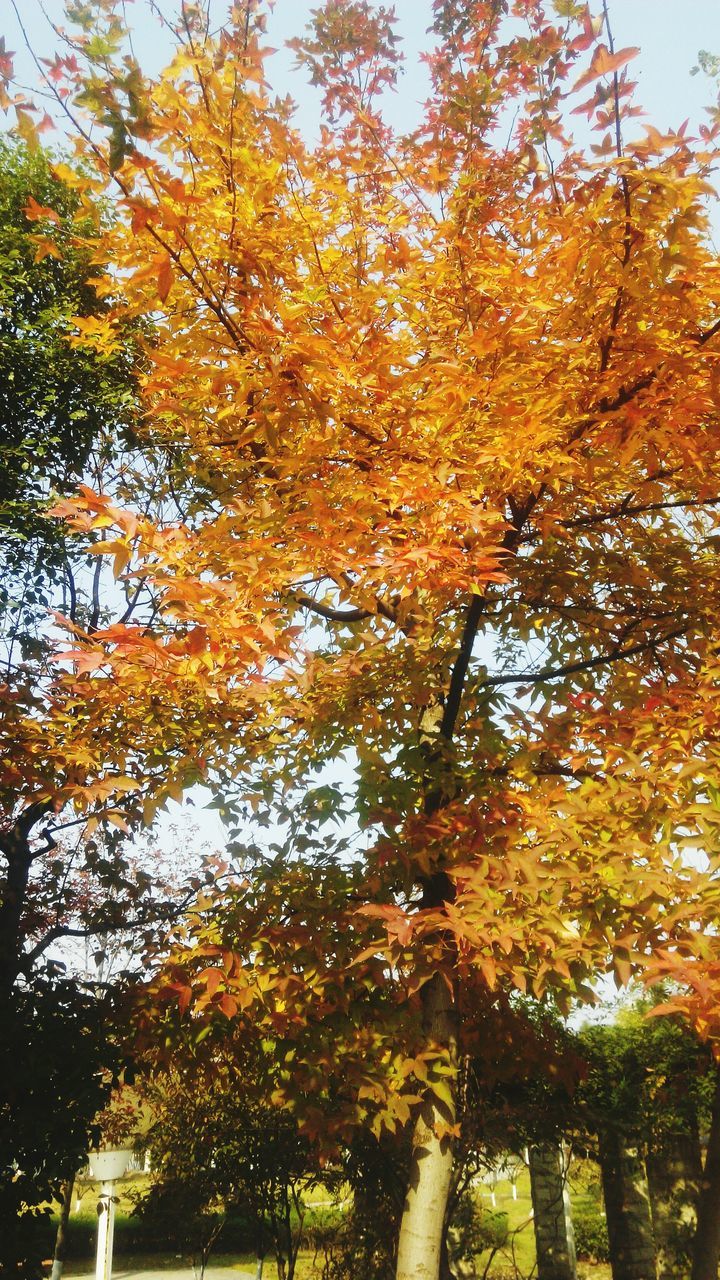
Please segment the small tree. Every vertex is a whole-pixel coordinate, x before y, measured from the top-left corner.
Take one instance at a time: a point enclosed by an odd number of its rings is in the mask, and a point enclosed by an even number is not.
[[[270,1101],[274,1064],[267,1062],[272,1047],[222,1044],[218,1050],[193,1061],[192,1040],[186,1040],[187,1061],[175,1051],[172,1066],[146,1087],[154,1118],[148,1142],[152,1163],[152,1188],[139,1204],[138,1211],[153,1221],[162,1221],[177,1245],[193,1257],[193,1264],[202,1272],[228,1214],[238,1213],[247,1220],[261,1271],[264,1255],[273,1251],[280,1280],[293,1280],[304,1218],[303,1191],[319,1178],[318,1164],[306,1139],[302,1137],[293,1118]]]

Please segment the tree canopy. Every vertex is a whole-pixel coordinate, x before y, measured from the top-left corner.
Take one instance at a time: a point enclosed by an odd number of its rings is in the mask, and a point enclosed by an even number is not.
[[[278,832],[278,884],[285,883],[281,921],[254,899],[268,884],[248,873],[247,905],[235,945],[223,949],[210,924],[175,954],[165,988],[200,1025],[207,1011],[297,1033],[299,1078],[330,1052],[328,1034],[355,979],[404,1010],[419,1041],[396,1068],[416,1130],[396,1274],[436,1280],[456,1125],[453,1079],[475,992],[550,995],[562,1007],[592,996],[592,977],[676,969],[676,977],[714,958],[718,901],[716,556],[720,500],[717,418],[720,279],[707,213],[720,126],[712,120],[693,137],[638,122],[629,67],[636,50],[615,48],[608,22],[580,4],[435,0],[428,61],[433,88],[420,125],[401,137],[383,119],[383,94],[397,83],[398,51],[390,14],[361,0],[328,0],[295,50],[322,90],[326,124],[316,145],[299,136],[288,100],[274,98],[264,77],[263,7],[248,0],[212,35],[202,6],[183,6],[173,59],[160,74],[143,71],[129,47],[113,2],[73,10],[81,30],[50,64],[47,83],[71,114],[85,171],[73,180],[80,204],[112,191],[118,219],[100,234],[96,255],[114,274],[110,314],[76,322],[78,348],[112,358],[125,324],[153,315],[142,386],[148,433],[168,451],[177,449],[214,498],[170,523],[90,488],[54,507],[76,532],[96,535],[126,590],[152,588],[152,613],[89,631],[76,623],[54,684],[54,711],[39,752],[33,716],[16,717],[32,802],[73,805],[79,817],[150,820],[163,801],[197,779],[211,779],[238,826],[273,821]],[[352,891],[346,891],[347,834],[327,820],[355,817],[360,826]],[[313,850],[330,885],[319,904],[305,898]],[[583,149],[572,136],[572,112],[587,116],[594,141]],[[358,1052],[351,1010],[335,1051]]]

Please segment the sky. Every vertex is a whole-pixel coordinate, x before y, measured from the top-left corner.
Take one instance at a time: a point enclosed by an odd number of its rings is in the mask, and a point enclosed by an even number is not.
[[[639,82],[639,99],[653,124],[663,131],[681,124],[687,117],[693,127],[703,119],[703,108],[713,99],[714,87],[703,74],[691,75],[701,48],[720,54],[720,0],[610,0],[610,15],[616,47],[638,46],[641,51],[632,69]],[[274,88],[283,95],[289,92],[298,104],[298,124],[309,139],[315,134],[319,117],[317,95],[301,72],[293,69],[294,55],[283,47],[286,39],[301,33],[319,0],[277,0],[268,23],[268,44],[279,51],[269,60],[268,73]],[[398,91],[388,102],[388,116],[398,128],[409,128],[416,122],[427,90],[427,77],[419,55],[429,42],[426,33],[432,17],[432,0],[394,0],[405,57],[405,71]],[[29,39],[36,52],[45,57],[57,48],[57,41],[43,13],[43,7],[52,20],[61,21],[62,0],[15,0]],[[144,0],[127,0],[127,13],[134,30],[134,44],[140,61],[160,67],[170,46],[159,36],[156,23],[149,18]],[[0,29],[10,48],[16,51],[16,67],[27,84],[37,83],[37,74],[28,53],[10,0],[0,0]],[[211,0],[219,24],[225,8],[225,0]],[[163,11],[172,12],[173,0],[160,0]],[[591,13],[601,11],[601,0],[591,0]]]

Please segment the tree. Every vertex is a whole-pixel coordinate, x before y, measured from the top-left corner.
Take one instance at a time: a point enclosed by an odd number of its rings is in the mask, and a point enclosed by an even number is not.
[[[716,1065],[720,1057],[720,1048],[717,993],[720,981],[720,967],[716,961],[705,961],[700,957],[692,958],[670,951],[662,951],[649,966],[645,979],[651,983],[668,978],[672,984],[668,998],[652,1010],[656,1014],[679,1014],[688,1020],[702,1040],[710,1046]],[[714,1280],[720,1258],[720,1070],[716,1067],[710,1105],[709,1125],[704,1163],[697,1201],[697,1221],[692,1258],[692,1280]]]
[[[123,291],[109,325],[82,328],[81,345],[111,352],[121,318],[152,312],[158,324],[143,386],[149,432],[184,455],[217,495],[212,513],[168,529],[91,493],[55,508],[79,532],[101,530],[121,581],[153,582],[159,604],[150,629],[128,624],[73,636],[74,670],[58,681],[58,695],[115,743],[119,724],[151,815],[171,775],[180,787],[197,768],[217,782],[226,812],[280,824],[281,860],[308,849],[327,810],[357,815],[365,833],[361,882],[334,922],[375,922],[356,962],[367,979],[401,992],[421,1045],[395,1069],[416,1127],[396,1266],[399,1280],[436,1280],[452,1169],[459,1010],[476,981],[569,1001],[593,996],[587,980],[607,969],[623,982],[661,948],[688,964],[713,955],[717,911],[716,556],[720,478],[716,425],[719,276],[705,209],[719,126],[702,126],[699,138],[636,125],[628,67],[635,50],[615,50],[608,23],[578,4],[434,2],[431,99],[416,131],[397,137],[382,118],[382,94],[397,85],[399,56],[390,13],[358,0],[329,0],[295,50],[322,91],[328,125],[312,147],[293,128],[290,104],[271,98],[263,78],[262,11],[249,0],[214,37],[201,5],[182,7],[175,60],[154,80],[135,62],[111,3],[80,11],[76,53],[58,52],[47,78],[74,119],[77,145],[116,198],[120,216],[101,244]],[[177,956],[173,993],[182,1002],[229,999],[269,1026],[295,1018],[322,1038],[322,1016],[309,1018],[296,977],[309,945],[304,924],[290,935],[291,968],[281,976],[264,918],[257,938],[194,986]],[[302,1031],[293,1069],[301,1079],[326,1052]],[[586,154],[570,138],[568,111],[585,113],[597,138]],[[709,869],[693,870],[682,852],[689,842],[708,851]],[[321,985],[344,990],[335,968]],[[87,132],[79,108],[100,126]]]
[[[60,666],[54,656],[51,605],[87,629],[151,605],[147,595],[117,593],[109,603],[102,588],[101,559],[46,513],[53,497],[74,491],[81,476],[147,503],[155,491],[157,514],[172,478],[171,466],[162,485],[162,459],[133,441],[139,409],[135,376],[138,322],[124,324],[115,352],[105,357],[72,347],[74,325],[106,323],[112,304],[103,267],[93,262],[97,233],[108,213],[101,202],[80,202],[77,169],[8,138],[0,141],[0,414],[4,450],[0,490],[0,738],[3,742],[0,769],[0,1145],[0,1200],[2,1221],[8,1223],[0,1250],[0,1269],[29,1275],[39,1264],[33,1228],[36,1216],[82,1163],[98,1108],[122,1056],[113,1038],[118,1002],[97,962],[113,943],[123,948],[124,971],[201,882],[185,869],[183,887],[147,851],[127,850],[124,831],[108,822],[90,835],[72,802],[73,786],[98,779],[92,761],[96,751],[105,771],[109,744],[93,743],[93,731],[65,704],[60,711],[52,690]],[[68,940],[89,943],[96,957],[89,973],[67,953]],[[95,804],[104,813],[115,789],[104,780]],[[63,744],[53,752],[54,730],[62,724]],[[47,788],[38,796],[39,776]]]
[[[99,1000],[94,994],[80,990],[74,981],[41,972],[30,986],[16,991],[11,1004],[5,1008],[0,1041],[0,1153],[0,1218],[4,1224],[0,1242],[0,1275],[40,1280],[43,1247],[37,1232],[38,1218],[49,1214],[51,1201],[58,1195],[60,1187],[73,1178],[87,1153],[94,1118],[108,1096],[110,1075],[121,1068],[122,1053],[109,1034],[112,1019],[108,999]]]
[[[290,1114],[271,1102],[272,1078],[277,1075],[277,1065],[266,1046],[245,1037],[238,1043],[225,1040],[199,1055],[192,1039],[174,1052],[172,1067],[147,1081],[146,1094],[154,1117],[147,1141],[152,1157],[152,1186],[138,1207],[143,1216],[169,1223],[176,1239],[200,1257],[201,1275],[210,1251],[221,1232],[225,1215],[234,1210],[248,1219],[261,1273],[264,1256],[273,1250],[280,1280],[293,1280],[304,1218],[303,1194],[319,1177],[317,1157]]]
[[[93,284],[96,272],[92,259],[96,231],[104,215],[100,205],[76,222],[80,201],[72,186],[58,176],[49,153],[6,138],[0,139],[0,426],[3,438],[3,469],[0,478],[0,617],[4,627],[7,668],[38,649],[38,628],[59,584],[67,602],[74,588],[71,568],[81,553],[61,526],[44,517],[53,495],[71,493],[89,472],[99,475],[101,461],[131,446],[138,409],[131,341],[120,344],[110,359],[74,349],[69,340],[75,319],[100,322],[110,309],[110,300],[99,297]],[[61,174],[68,167],[56,161]]]
[[[657,995],[654,1006],[644,999],[612,1025],[588,1027],[580,1035],[580,1050],[586,1054],[590,1071],[578,1094],[578,1110],[582,1123],[597,1136],[606,1195],[613,1275],[650,1274],[663,1280],[690,1274],[699,1257],[711,1257],[712,1219],[704,1221],[699,1212],[703,1183],[717,1196],[712,1156],[703,1169],[700,1138],[712,1128],[712,1110],[717,1074],[712,1056],[696,1035],[678,1016],[647,1017],[668,1008]]]

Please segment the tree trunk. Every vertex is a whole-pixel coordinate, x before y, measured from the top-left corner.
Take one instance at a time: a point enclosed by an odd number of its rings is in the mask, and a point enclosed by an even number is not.
[[[31,849],[30,840],[32,829],[48,812],[50,805],[46,801],[30,805],[20,814],[11,829],[0,832],[0,852],[7,862],[7,868],[4,879],[0,885],[0,1009],[9,1005],[13,988],[22,967],[23,953],[22,930],[22,919],[26,901],[30,871],[36,853]],[[53,844],[52,837],[46,836],[48,840]]]
[[[537,1257],[538,1280],[576,1280],[576,1261],[574,1235],[566,1186],[564,1157],[560,1144],[549,1144],[529,1149],[529,1163],[534,1227]]]
[[[640,1152],[615,1131],[611,1130],[600,1134],[600,1158],[608,1231],[611,1267],[613,1280],[656,1280],[655,1252],[648,1189],[644,1163]]]
[[[75,1178],[71,1177],[65,1185],[57,1230],[51,1275],[50,1280],[61,1280],[67,1249],[67,1231],[71,1208]]]
[[[653,1226],[657,1257],[658,1280],[679,1280],[689,1275],[693,1241],[697,1227],[698,1204],[702,1177],[702,1162],[698,1131],[669,1135],[657,1149],[649,1154],[646,1161],[650,1194]]]
[[[24,908],[32,859],[27,840],[18,831],[14,831],[3,840],[2,851],[7,860],[7,869],[2,889],[2,899],[0,903],[0,1002],[8,1001],[19,972],[21,951],[21,921]]]
[[[716,1081],[711,1114],[711,1121],[698,1205],[697,1231],[694,1244],[691,1275],[693,1280],[717,1280],[720,1257],[720,1067],[716,1074]]]
[[[396,1280],[439,1280],[445,1219],[453,1166],[452,1140],[448,1137],[437,1137],[437,1129],[455,1124],[454,1082],[451,1075],[441,1078],[448,1086],[448,1095],[440,1099],[429,1087],[414,1129],[408,1189],[400,1227]],[[448,1048],[453,1067],[456,1059],[456,1035],[452,997],[443,979],[437,973],[422,989],[426,1033],[429,1039]]]
[[[439,1280],[454,1280],[453,1272],[450,1261],[449,1254],[447,1229],[443,1229],[441,1245],[439,1271]]]

